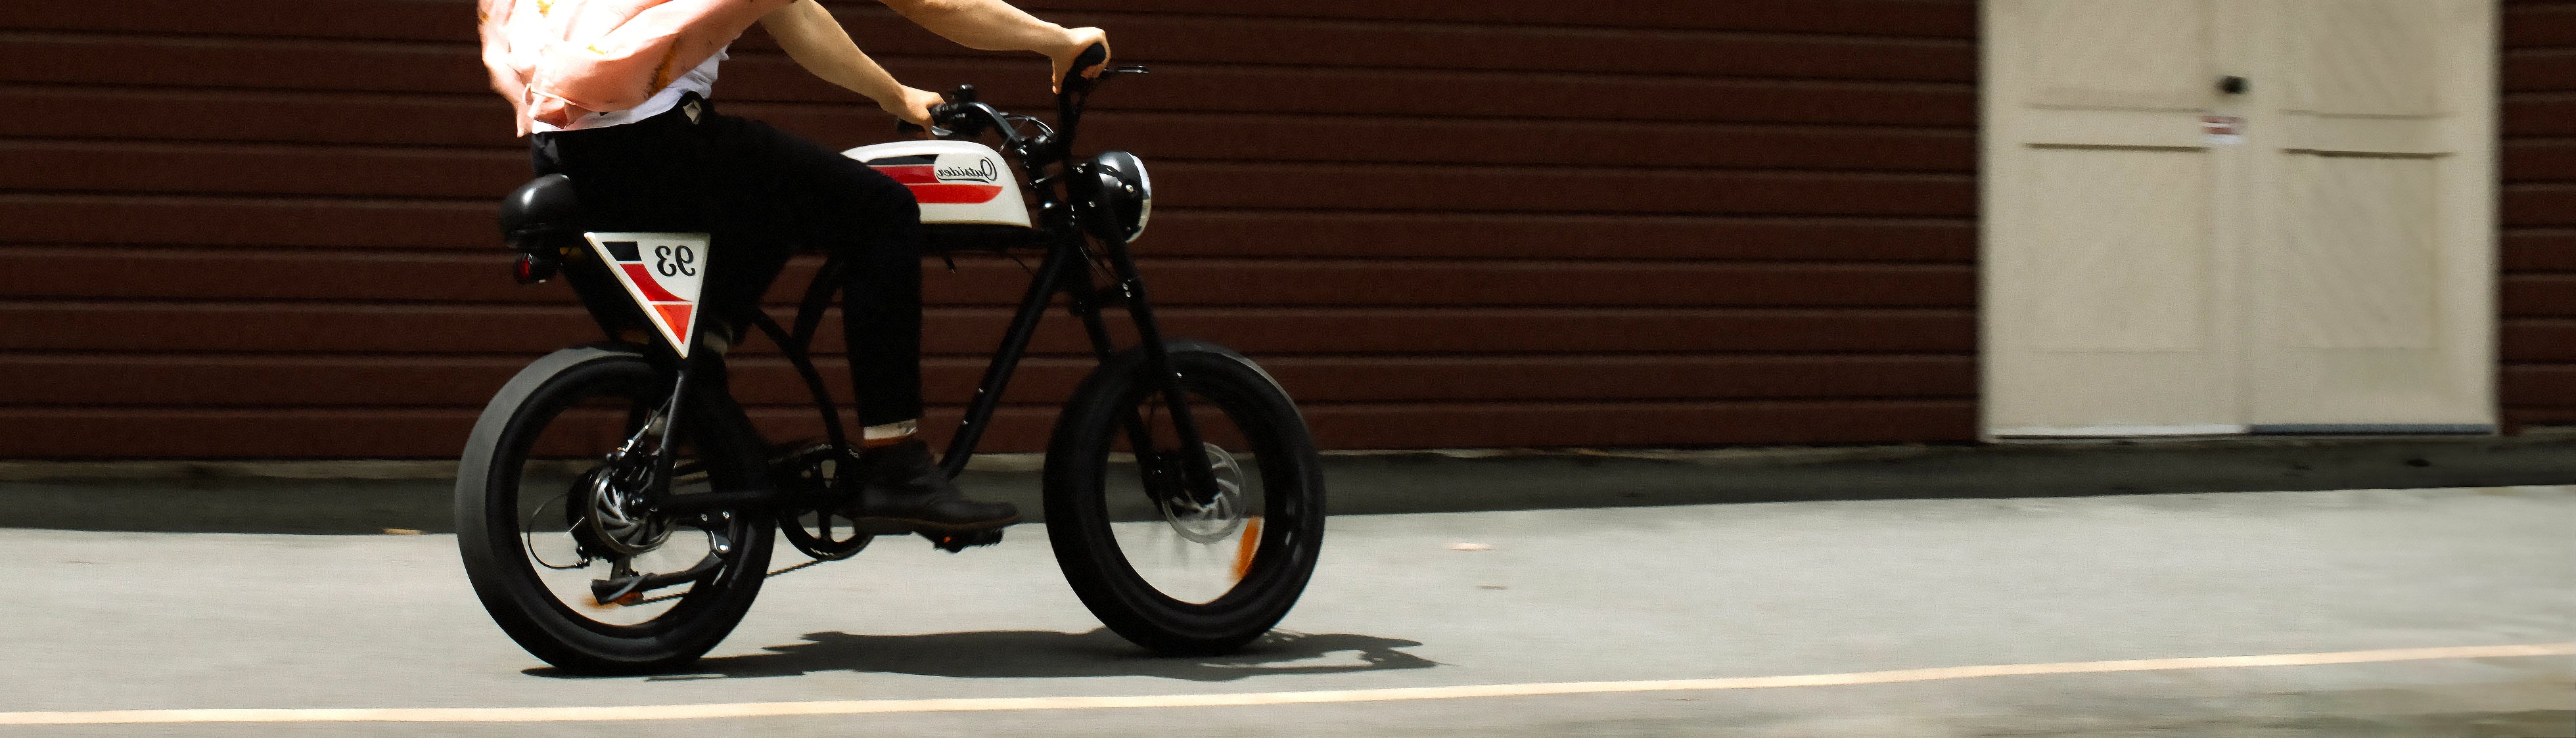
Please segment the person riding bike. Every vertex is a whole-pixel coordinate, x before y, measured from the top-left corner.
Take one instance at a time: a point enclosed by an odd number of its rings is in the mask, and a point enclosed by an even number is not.
[[[796,248],[832,251],[850,263],[842,275],[845,339],[864,432],[853,477],[861,489],[844,510],[853,520],[882,529],[947,534],[998,528],[1019,520],[1014,505],[969,500],[954,486],[916,432],[922,413],[920,355],[922,234],[917,203],[909,188],[865,165],[757,121],[719,114],[708,99],[729,44],[753,22],[759,22],[791,59],[816,76],[867,97],[902,121],[927,127],[940,95],[902,85],[860,50],[826,8],[811,0],[480,0],[480,36],[492,87],[512,103],[520,134],[531,135],[531,163],[538,174],[567,174],[584,208],[621,230],[707,232],[716,244],[701,300],[713,351],[699,362],[700,380],[726,386],[720,353],[742,336],[767,288]],[[1107,43],[1101,28],[1068,28],[1036,18],[1000,0],[883,0],[894,12],[939,35],[973,49],[1034,51],[1052,58],[1051,81],[1075,72],[1096,76],[1106,63],[1070,69],[1084,48]],[[725,391],[700,393],[719,405],[711,420],[741,429],[751,422]],[[773,480],[732,480],[739,484],[770,486]]]

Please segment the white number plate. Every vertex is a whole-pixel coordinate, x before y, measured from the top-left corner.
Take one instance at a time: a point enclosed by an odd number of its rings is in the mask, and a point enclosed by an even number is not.
[[[590,245],[662,333],[684,358],[688,355],[697,324],[697,309],[708,261],[710,236],[704,233],[593,232],[584,234]]]

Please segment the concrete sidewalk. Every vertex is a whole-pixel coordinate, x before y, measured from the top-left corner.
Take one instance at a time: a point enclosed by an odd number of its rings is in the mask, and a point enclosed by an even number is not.
[[[1336,517],[1305,595],[1271,635],[1235,655],[1153,658],[1105,630],[1064,584],[1043,526],[1020,526],[1003,545],[946,555],[917,540],[880,542],[852,559],[769,578],[747,618],[709,657],[673,675],[577,678],[544,667],[501,633],[479,606],[448,536],[241,536],[0,530],[11,596],[0,599],[0,721],[32,711],[265,708],[274,722],[0,726],[0,738],[460,736],[490,738],[612,733],[625,738],[920,736],[1551,738],[1557,736],[1785,738],[2255,737],[2576,736],[2576,658],[2558,655],[2576,636],[2576,488],[2511,488],[2077,497],[2073,499],[1845,501]],[[796,706],[981,698],[1062,702],[1107,696],[1172,707],[798,715]],[[603,723],[526,722],[529,709],[641,706],[757,705],[724,717]],[[478,723],[301,723],[312,709],[477,708]],[[1372,702],[1363,691],[1539,688],[1574,681],[1613,691]],[[2091,663],[2085,670],[1876,682],[1843,678],[1903,670]],[[1636,690],[1652,680],[1774,680],[1764,689]],[[1332,702],[1187,707],[1186,699],[1227,695],[1319,697]],[[2511,656],[2390,657],[2385,649],[2454,651],[2519,646],[2546,650]],[[2341,663],[2272,655],[2379,652]],[[2238,656],[2220,669],[2174,663]],[[772,569],[806,561],[780,548]]]
[[[1332,513],[1355,514],[1647,506],[1763,501],[2088,496],[2110,494],[2509,486],[2576,483],[2576,435],[2392,438],[2251,438],[1981,445],[1754,448],[1695,450],[1511,450],[1339,452],[1326,456]],[[454,463],[405,461],[221,462],[142,461],[138,462],[0,462],[0,527],[94,530],[377,534],[389,529],[447,532]],[[972,494],[1038,510],[1038,455],[980,456],[963,482]]]

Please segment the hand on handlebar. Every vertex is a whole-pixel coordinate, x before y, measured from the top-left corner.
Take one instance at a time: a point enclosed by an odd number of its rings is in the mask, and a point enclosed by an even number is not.
[[[1082,27],[1069,30],[1066,45],[1046,53],[1052,60],[1050,82],[1052,91],[1061,93],[1063,82],[1078,73],[1085,78],[1096,78],[1107,66],[1109,49],[1105,30],[1094,27]],[[1097,61],[1078,69],[1074,68],[1084,51],[1097,44],[1103,52]]]
[[[880,107],[897,118],[902,122],[916,126],[927,126],[933,123],[932,107],[946,102],[940,94],[899,85],[899,99],[879,101]]]

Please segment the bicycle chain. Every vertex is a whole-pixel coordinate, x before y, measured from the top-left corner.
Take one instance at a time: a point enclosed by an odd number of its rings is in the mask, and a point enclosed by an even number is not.
[[[828,562],[837,559],[810,559],[810,560],[765,574],[764,579],[781,575],[790,572]],[[672,600],[687,596],[691,591],[684,591],[676,593],[641,599],[627,606],[637,606]]]
[[[765,579],[828,562],[846,560],[847,556],[839,558],[816,558],[764,574]],[[637,600],[627,606],[636,606],[672,600],[687,596],[688,592],[681,592]],[[999,540],[998,533],[994,537],[982,543],[962,545],[954,548],[943,545],[939,545],[943,549],[954,553],[975,545],[988,545]],[[940,541],[934,540],[934,544],[940,544]]]

